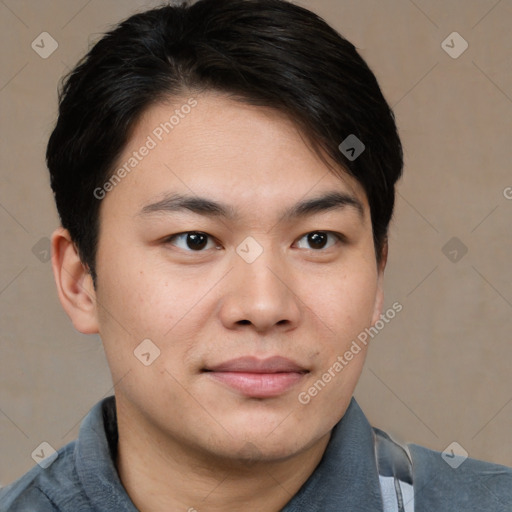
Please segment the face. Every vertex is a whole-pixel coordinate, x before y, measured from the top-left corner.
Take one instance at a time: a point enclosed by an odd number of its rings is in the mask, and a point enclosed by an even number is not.
[[[366,351],[365,345],[348,361],[344,356],[360,333],[378,319],[381,311],[381,273],[376,263],[368,202],[360,185],[346,174],[337,176],[313,153],[290,120],[271,110],[241,104],[218,94],[203,94],[148,109],[118,161],[117,170],[133,158],[121,180],[110,185],[100,207],[100,232],[97,256],[97,322],[115,384],[119,412],[163,440],[218,457],[239,458],[248,445],[266,460],[278,460],[299,453],[325,437],[345,412],[362,369]],[[180,118],[166,132],[161,125],[177,110]]]

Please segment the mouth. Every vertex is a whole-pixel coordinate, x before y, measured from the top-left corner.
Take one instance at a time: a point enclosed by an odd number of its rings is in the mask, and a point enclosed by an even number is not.
[[[254,357],[243,357],[227,361],[220,364],[204,368],[203,372],[207,377],[236,391],[245,396],[253,398],[268,398],[280,396],[288,391],[299,383],[310,370],[289,359],[278,356],[262,359]]]

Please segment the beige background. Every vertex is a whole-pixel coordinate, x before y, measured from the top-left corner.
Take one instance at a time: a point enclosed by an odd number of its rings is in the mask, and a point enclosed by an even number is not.
[[[358,47],[380,80],[384,93],[395,110],[406,154],[405,178],[400,183],[395,221],[390,231],[391,247],[386,279],[387,307],[399,300],[404,310],[376,336],[356,396],[371,422],[399,438],[441,451],[456,440],[471,456],[512,466],[512,297],[511,234],[512,198],[512,156],[512,2],[508,0],[300,0],[300,4],[317,11]],[[2,185],[0,195],[1,240],[0,283],[1,332],[0,359],[0,484],[5,485],[32,467],[31,453],[43,440],[58,448],[76,437],[80,422],[91,406],[114,391],[99,338],[76,333],[58,302],[49,261],[45,261],[45,242],[58,222],[44,162],[45,145],[56,116],[56,86],[60,77],[112,23],[157,2],[115,0],[1,0],[0,5],[0,132]],[[440,45],[455,30],[468,42],[469,48],[455,60]],[[58,49],[45,60],[30,45],[45,30],[58,42]],[[462,252],[443,254],[442,247],[454,236],[469,250],[458,262]]]

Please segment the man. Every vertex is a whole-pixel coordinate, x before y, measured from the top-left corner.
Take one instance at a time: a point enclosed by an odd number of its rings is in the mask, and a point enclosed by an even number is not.
[[[84,420],[77,440],[0,492],[0,511],[313,511],[512,510],[512,469],[468,459],[455,470],[443,461],[440,454],[415,445],[400,447],[378,429],[372,429],[352,396],[368,350],[360,335],[383,317],[383,277],[387,256],[387,231],[394,205],[394,187],[402,171],[402,150],[392,114],[371,71],[350,44],[314,14],[283,0],[201,0],[193,5],[169,6],[133,16],[103,37],[68,77],[60,97],[59,117],[47,148],[47,161],[62,226],[52,234],[52,261],[60,302],[79,332],[101,334],[116,393],[96,405]]]

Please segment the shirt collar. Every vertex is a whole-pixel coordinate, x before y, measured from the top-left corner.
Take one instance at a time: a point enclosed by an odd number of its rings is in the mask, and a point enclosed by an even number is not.
[[[117,441],[118,437],[116,412],[114,396],[110,396],[97,403],[90,411],[83,421],[81,425],[77,442],[75,446],[75,466],[84,490],[95,510],[99,511],[112,510],[119,512],[138,512],[123,486],[118,475],[115,465],[117,454]]]
[[[353,397],[345,414],[334,428],[326,450],[318,466],[298,492],[281,511],[284,512],[338,512],[342,510],[363,510],[382,511],[383,507],[374,450],[373,432],[371,427],[356,401]],[[115,397],[111,396],[97,403],[88,414],[82,423],[75,449],[75,466],[85,492],[91,502],[97,510],[115,510],[119,512],[138,512],[119,479],[115,464],[117,453],[117,425],[115,403]]]
[[[371,427],[356,401],[353,397],[343,417],[333,429],[331,437],[323,457],[316,469],[299,491],[283,509],[282,512],[296,512],[300,511],[317,512],[337,512],[345,510],[383,511],[383,505],[375,456],[373,432]]]

